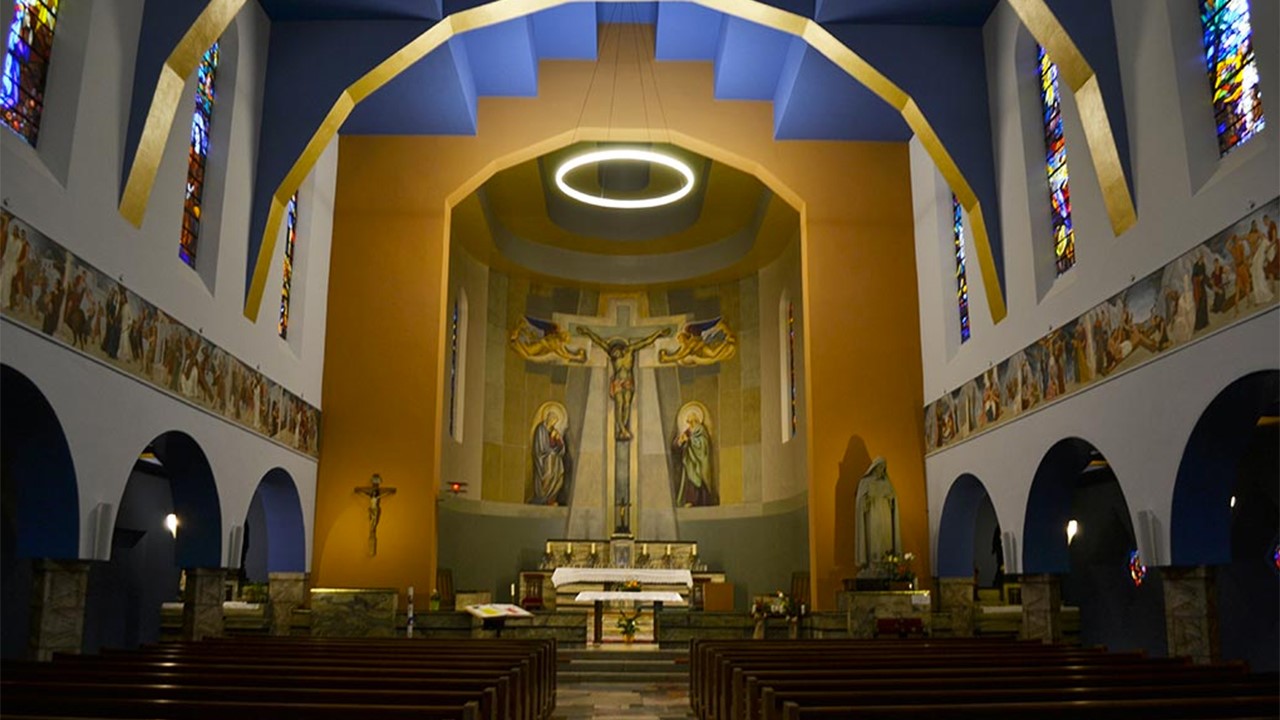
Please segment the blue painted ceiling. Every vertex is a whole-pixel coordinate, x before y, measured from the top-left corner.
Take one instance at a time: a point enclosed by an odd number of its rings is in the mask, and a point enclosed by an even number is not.
[[[583,2],[570,4],[458,36],[410,68],[355,109],[341,131],[345,134],[475,134],[477,98],[495,96],[536,96],[539,60],[555,59],[595,60],[599,34],[620,23],[653,24],[658,61],[706,61],[714,63],[717,99],[770,101],[774,104],[775,134],[780,139],[903,141],[911,136],[899,113],[797,38],[687,2]],[[828,24],[893,25],[896,31],[944,26],[975,28],[986,20],[997,0],[772,0],[768,3]],[[259,0],[273,21],[397,20],[430,21],[481,4],[483,0]],[[355,32],[351,42],[363,42]]]

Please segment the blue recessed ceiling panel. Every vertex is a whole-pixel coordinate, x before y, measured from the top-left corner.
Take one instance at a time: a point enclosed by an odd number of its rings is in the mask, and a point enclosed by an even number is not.
[[[595,5],[590,3],[570,3],[536,13],[531,18],[537,58],[544,60],[566,59],[571,60],[594,60],[597,56],[597,26]]]
[[[314,20],[378,20],[401,19],[437,20],[442,19],[444,11],[442,0],[258,0],[272,22]]]
[[[483,96],[514,96],[531,97],[537,95],[537,58],[531,22],[526,17],[471,31],[461,36],[460,40],[465,48],[477,94]]]
[[[601,24],[611,23],[634,24],[653,24],[657,22],[658,16],[658,2],[651,1],[647,2],[596,2],[597,22]]]
[[[774,98],[783,66],[794,37],[761,25],[735,18],[727,18],[721,31],[715,66],[715,97],[719,99],[770,100]]]
[[[865,24],[891,24],[944,25],[977,27],[983,25],[997,3],[997,0],[856,0],[816,0],[815,18],[819,23],[836,22],[853,22]]]
[[[427,55],[381,88],[355,108],[341,129],[342,134],[403,135],[474,135],[476,128],[476,94],[467,59],[460,40],[454,39]]]
[[[814,18],[815,4],[818,0],[759,0],[762,4],[769,5],[806,18]],[[837,0],[841,3],[848,3],[863,2],[866,0]]]
[[[788,64],[797,68],[793,77],[784,77],[779,83],[779,93],[774,102],[775,138],[780,139],[889,141],[907,141],[912,134],[899,113],[860,83],[806,44],[802,48],[798,64],[793,53]]]
[[[683,61],[709,61],[715,58],[724,16],[720,13],[692,3],[674,2],[662,4],[659,9],[656,33],[656,56],[658,60]]]

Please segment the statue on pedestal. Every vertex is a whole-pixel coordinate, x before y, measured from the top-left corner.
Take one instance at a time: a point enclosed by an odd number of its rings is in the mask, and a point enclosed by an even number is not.
[[[898,554],[900,549],[898,512],[895,493],[888,476],[886,462],[883,457],[877,457],[860,480],[856,492],[856,537],[855,558],[864,575],[873,575],[887,553]]]

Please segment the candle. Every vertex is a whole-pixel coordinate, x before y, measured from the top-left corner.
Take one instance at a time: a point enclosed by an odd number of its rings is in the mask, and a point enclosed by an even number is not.
[[[411,604],[414,597],[414,586],[408,586],[408,599]]]
[[[671,553],[671,546],[672,545],[668,544],[666,546],[666,550],[665,554],[669,556]]]
[[[552,551],[552,544],[549,540],[546,544],[546,548],[545,553],[549,555]]]
[[[643,544],[642,545],[642,553],[640,553],[646,555],[648,554],[647,543]]]
[[[695,557],[696,557],[698,553],[696,545],[693,545],[691,549],[691,555]]]
[[[590,546],[590,553],[592,554],[596,554],[596,543],[592,542]]]
[[[512,583],[510,586],[510,595],[514,603],[516,596],[516,584]]]
[[[568,543],[566,546],[566,555],[572,555],[573,551],[573,547],[572,543]]]

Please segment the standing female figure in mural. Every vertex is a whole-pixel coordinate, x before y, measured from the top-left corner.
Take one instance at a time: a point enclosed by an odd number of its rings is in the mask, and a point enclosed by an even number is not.
[[[561,496],[565,485],[566,469],[566,445],[562,430],[563,424],[560,412],[555,407],[545,407],[541,420],[535,427],[532,441],[533,489],[531,504],[556,506],[562,504]]]
[[[680,481],[676,495],[677,504],[684,507],[711,506],[719,504],[712,487],[711,464],[711,438],[701,411],[696,408],[690,408],[687,412],[684,429],[675,438],[674,447],[680,455]]]

